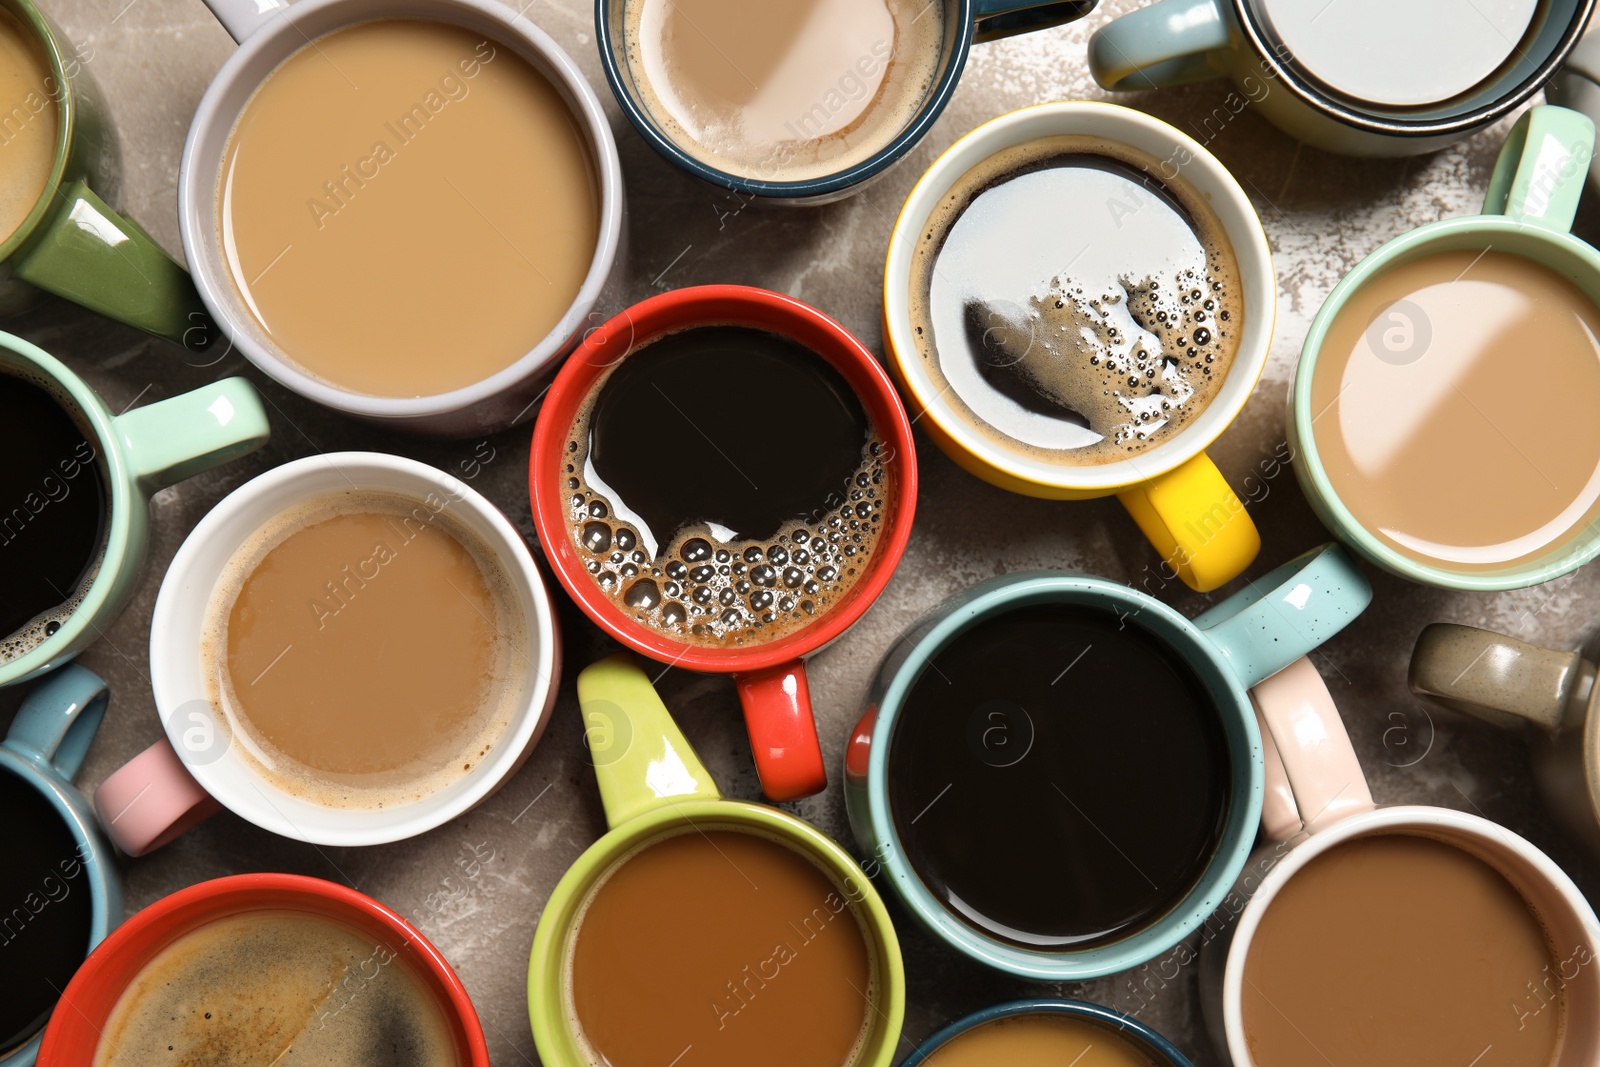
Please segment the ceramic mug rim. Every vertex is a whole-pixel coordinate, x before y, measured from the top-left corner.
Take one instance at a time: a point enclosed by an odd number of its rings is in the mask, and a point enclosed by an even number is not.
[[[910,650],[883,688],[875,709],[865,782],[865,814],[878,854],[897,896],[929,931],[964,956],[1008,973],[1039,980],[1076,981],[1116,973],[1157,957],[1193,933],[1224,900],[1246,863],[1260,818],[1263,793],[1262,743],[1247,693],[1220,649],[1190,619],[1153,597],[1105,578],[1069,572],[1025,572],[988,580],[932,610],[938,621],[917,630]],[[888,793],[889,761],[894,731],[911,689],[934,654],[963,633],[984,622],[1035,603],[1088,603],[1103,611],[1109,601],[1137,607],[1133,618],[1155,617],[1162,629],[1144,627],[1150,640],[1161,643],[1188,664],[1207,691],[1209,702],[1221,722],[1229,761],[1228,808],[1223,832],[1201,877],[1166,911],[1126,937],[1080,950],[1039,950],[1002,942],[964,923],[935,898],[914,868],[893,817]],[[1230,710],[1219,690],[1232,702],[1231,717],[1242,738],[1236,741],[1229,730]],[[1182,634],[1183,646],[1171,634]]]
[[[685,829],[702,829],[719,824],[779,839],[781,844],[825,865],[836,886],[854,881],[862,892],[849,901],[863,925],[878,971],[872,1002],[879,1015],[870,1039],[849,1067],[886,1067],[893,1060],[904,1017],[906,980],[897,931],[882,896],[849,852],[817,827],[787,812],[762,804],[728,798],[667,798],[654,807],[617,824],[588,846],[560,878],[541,912],[530,954],[527,990],[531,1025],[541,1057],[554,1067],[573,1062],[573,1025],[568,1013],[564,974],[547,987],[552,969],[563,970],[569,943],[579,924],[579,911],[595,881],[634,850]]]
[[[1550,551],[1542,561],[1536,560],[1508,571],[1459,571],[1413,559],[1377,538],[1357,519],[1339,495],[1321,459],[1314,432],[1312,385],[1315,368],[1332,322],[1356,293],[1403,258],[1409,261],[1428,253],[1427,246],[1465,236],[1480,244],[1494,244],[1496,232],[1515,238],[1506,251],[1552,270],[1544,261],[1515,247],[1524,242],[1546,245],[1583,262],[1596,285],[1600,285],[1600,252],[1572,234],[1494,214],[1482,214],[1432,221],[1391,239],[1365,257],[1338,282],[1315,314],[1302,347],[1289,395],[1289,420],[1295,440],[1294,467],[1311,503],[1338,538],[1384,569],[1416,583],[1466,591],[1503,591],[1535,585],[1567,573],[1600,556],[1600,530],[1591,527],[1586,546],[1576,552],[1569,546]],[[1583,529],[1576,523],[1566,536]],[[1600,303],[1586,293],[1598,310]]]
[[[462,982],[442,953],[416,927],[387,905],[355,889],[321,879],[296,874],[267,872],[229,875],[194,884],[157,899],[126,920],[91,953],[63,993],[63,999],[84,992],[83,987],[100,982],[101,969],[119,953],[134,951],[122,947],[169,918],[208,904],[237,905],[161,938],[161,946],[140,954],[139,970],[180,938],[220,918],[256,912],[298,911],[353,926],[346,916],[353,913],[402,937],[401,953],[409,950],[419,982],[438,998],[441,1015],[452,1016],[462,1030],[470,1067],[490,1067],[481,1022]],[[52,1045],[58,1041],[60,1015],[53,1016],[44,1033]],[[76,1013],[95,1026],[80,1010]]]
[[[1245,960],[1264,913],[1289,879],[1317,857],[1348,841],[1386,834],[1405,834],[1430,838],[1475,855],[1448,835],[1469,838],[1511,854],[1527,865],[1556,893],[1590,935],[1591,947],[1600,943],[1600,924],[1586,898],[1565,872],[1541,850],[1516,833],[1479,815],[1426,805],[1383,806],[1353,814],[1297,844],[1269,870],[1241,912],[1228,947],[1222,981],[1223,1024],[1228,1052],[1237,1067],[1256,1067],[1243,1033],[1242,992]],[[1498,865],[1479,856],[1480,860],[1499,870]],[[1519,890],[1514,880],[1502,873]]]
[[[561,586],[593,622],[629,648],[655,660],[710,673],[740,673],[784,665],[808,656],[844,633],[876,603],[898,568],[911,534],[918,491],[917,458],[910,423],[893,383],[867,347],[839,322],[803,301],[764,289],[740,285],[708,285],[668,291],[633,304],[587,335],[557,374],[546,395],[534,429],[529,458],[530,505],[538,537]],[[562,511],[567,495],[554,473],[572,417],[606,369],[663,336],[682,330],[717,324],[748,325],[795,340],[844,376],[890,449],[897,479],[894,506],[865,572],[850,589],[845,600],[800,628],[774,640],[727,647],[700,646],[678,641],[633,621],[582,569]],[[622,356],[607,357],[603,349],[625,330],[627,342]],[[828,353],[795,335],[813,330],[829,340]],[[756,319],[762,315],[784,319],[783,330]],[[750,312],[724,312],[725,307],[749,307]],[[859,387],[857,379],[871,383],[871,391]],[[648,324],[638,330],[636,319]]]
[[[1247,41],[1251,53],[1307,107],[1345,126],[1384,137],[1423,138],[1468,134],[1509,114],[1539,92],[1557,71],[1583,35],[1597,0],[1578,0],[1572,18],[1554,47],[1528,76],[1492,101],[1456,115],[1435,119],[1409,119],[1366,112],[1344,100],[1334,90],[1320,88],[1313,78],[1302,74],[1294,65],[1282,63],[1251,9],[1251,0],[1231,0],[1236,20]]]
[[[1237,418],[1253,394],[1270,356],[1276,320],[1276,278],[1270,249],[1258,214],[1235,178],[1207,148],[1167,122],[1127,106],[1100,101],[1076,100],[1032,104],[990,119],[961,136],[932,163],[913,186],[893,224],[885,257],[883,295],[885,346],[889,362],[908,396],[944,436],[985,468],[1052,493],[1063,491],[1105,496],[1158,478],[1204,452]],[[1042,138],[1075,134],[1099,136],[1159,157],[1149,144],[1169,145],[1167,162],[1186,156],[1177,173],[1211,203],[1231,245],[1240,274],[1246,324],[1222,389],[1189,425],[1164,442],[1127,459],[1096,465],[1078,465],[1025,458],[992,442],[971,427],[963,414],[943,407],[926,374],[914,335],[910,307],[913,248],[935,205],[975,165],[1017,145]]]
[[[625,5],[628,0],[595,0],[595,28],[601,64],[616,101],[636,131],[654,150],[691,175],[719,187],[758,196],[795,202],[850,193],[897,163],[920,142],[941,115],[960,81],[975,35],[975,0],[951,0],[957,10],[953,46],[941,50],[941,71],[915,113],[895,137],[867,159],[827,175],[807,179],[779,180],[755,179],[720,169],[690,154],[665,134],[626,85],[616,55],[617,43],[611,29],[609,14],[612,8]]]
[[[201,558],[220,538],[228,542],[226,563],[263,523],[329,491],[304,476],[309,468],[335,467],[347,479],[369,473],[403,482],[405,490],[379,482],[376,489],[423,499],[430,492],[451,492],[451,506],[463,506],[473,519],[464,519],[507,573],[526,616],[527,635],[538,651],[523,673],[524,691],[487,758],[477,761],[471,772],[413,802],[427,809],[406,814],[407,806],[332,808],[301,798],[263,777],[251,763],[230,755],[208,764],[183,763],[186,770],[206,792],[240,817],[281,836],[326,845],[372,845],[404,840],[444,825],[479,804],[513,776],[542,737],[558,693],[560,638],[551,595],[521,536],[498,508],[467,484],[428,464],[384,452],[318,453],[276,466],[235,488],[200,519],[178,549],[161,584],[152,615],[150,649],[151,688],[166,738],[182,759],[184,723],[176,713],[192,696],[204,654],[200,650],[173,648],[181,620],[205,619],[219,578]],[[314,806],[323,824],[308,831],[282,813],[274,798]],[[206,592],[199,598],[183,587],[197,570]],[[280,506],[270,501],[280,491],[292,498]],[[496,539],[511,547],[522,546],[522,554],[504,552]]]
[[[951,1022],[923,1040],[900,1067],[938,1067],[931,1059],[946,1043],[966,1032],[993,1021],[1033,1014],[1058,1014],[1090,1019],[1121,1031],[1130,1032],[1153,1051],[1165,1058],[1170,1067],[1193,1067],[1188,1058],[1160,1033],[1133,1017],[1107,1007],[1085,1000],[1041,997],[1007,1001],[974,1011]]]
[[[4,262],[26,243],[47,215],[57,192],[64,180],[74,134],[76,130],[78,105],[72,81],[65,73],[64,51],[59,33],[40,8],[30,0],[6,0],[0,7],[15,14],[23,27],[32,32],[34,40],[42,49],[57,87],[53,97],[58,111],[55,135],[57,139],[48,176],[40,195],[26,216],[14,231],[0,239],[0,262]]]
[[[550,370],[589,318],[614,267],[621,243],[624,212],[620,156],[598,98],[570,55],[536,24],[490,0],[404,0],[403,6],[378,14],[341,15],[340,8],[356,8],[359,0],[298,0],[280,13],[283,24],[266,27],[249,36],[222,65],[202,96],[185,139],[178,176],[180,236],[197,291],[233,347],[237,346],[253,365],[283,386],[323,406],[362,417],[396,421],[421,421],[447,416],[492,399]],[[216,189],[201,186],[204,179],[220,170],[220,158],[206,150],[214,139],[225,148],[240,114],[255,91],[284,60],[304,46],[303,23],[333,21],[310,35],[310,41],[364,22],[409,17],[470,28],[473,19],[494,24],[496,42],[516,51],[559,90],[591,153],[600,208],[596,246],[580,288],[563,316],[534,346],[497,372],[446,392],[419,397],[391,397],[357,392],[323,380],[256,335],[262,330],[241,304],[233,278],[217,261]],[[250,68],[273,54],[278,56],[265,74],[252,79]],[[237,109],[228,100],[250,81]]]
[[[137,524],[135,515],[145,510],[144,496],[135,483],[107,408],[88,383],[54,357],[37,346],[11,334],[0,332],[0,375],[15,361],[50,381],[69,400],[93,434],[97,453],[97,476],[104,477],[107,510],[100,563],[79,604],[58,630],[25,654],[0,665],[0,687],[26,679],[47,666],[79,639],[108,601],[127,568],[138,564],[131,550]]]

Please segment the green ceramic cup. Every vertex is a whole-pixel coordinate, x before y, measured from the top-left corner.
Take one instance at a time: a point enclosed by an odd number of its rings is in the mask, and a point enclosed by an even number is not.
[[[528,981],[530,1019],[538,1052],[545,1067],[589,1067],[578,1039],[565,980],[568,951],[590,891],[620,858],[654,839],[692,829],[731,829],[775,838],[810,858],[833,880],[863,923],[874,968],[870,1029],[849,1067],[888,1067],[893,1061],[904,1015],[905,977],[898,939],[883,900],[847,851],[814,827],[773,807],[723,798],[632,656],[623,652],[590,666],[579,675],[577,686],[590,750],[610,831],[584,852],[558,883],[541,916],[533,942]]]
[[[1492,175],[1482,214],[1430,222],[1391,240],[1361,261],[1332,291],[1313,320],[1301,354],[1289,400],[1288,437],[1298,482],[1317,516],[1343,542],[1378,566],[1417,583],[1453,589],[1488,591],[1527,587],[1569,572],[1600,555],[1600,524],[1592,523],[1563,539],[1557,539],[1545,554],[1522,563],[1481,570],[1456,569],[1444,561],[1422,562],[1403,554],[1356,520],[1326,472],[1312,428],[1319,412],[1311,394],[1314,370],[1329,328],[1353,295],[1377,276],[1394,267],[1439,252],[1489,250],[1522,256],[1557,272],[1600,307],[1600,251],[1569,233],[1594,147],[1595,125],[1581,113],[1543,104],[1526,112],[1510,131]]]
[[[186,393],[114,415],[87,383],[43,350],[10,334],[0,333],[0,375],[17,377],[49,392],[74,419],[92,446],[107,499],[104,552],[74,611],[51,636],[11,659],[0,658],[0,688],[47,672],[77,655],[110,626],[136,588],[149,540],[149,499],[156,491],[256,449],[269,438],[269,426],[259,395],[243,378],[223,379]],[[31,518],[61,495],[63,481],[93,476],[74,463],[43,479],[39,488],[19,500],[0,500],[0,533],[6,543],[24,535]]]
[[[55,152],[49,178],[33,208],[14,232],[0,234],[0,292],[13,307],[24,300],[17,279],[197,352],[208,348],[219,336],[187,273],[133,221],[116,213],[99,194],[114,200],[120,170],[118,142],[89,69],[93,54],[77,50],[32,0],[0,0],[0,7],[36,38],[51,70],[45,85],[19,100],[0,100],[0,152],[11,139],[32,133],[28,125],[49,120],[49,101],[55,101]]]

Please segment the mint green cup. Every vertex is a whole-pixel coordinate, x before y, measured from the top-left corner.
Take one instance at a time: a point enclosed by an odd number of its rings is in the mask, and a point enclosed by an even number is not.
[[[31,210],[14,232],[0,234],[0,307],[22,306],[29,296],[18,280],[197,352],[212,346],[219,336],[187,272],[140,227],[107,204],[116,199],[120,175],[120,151],[105,105],[89,71],[94,52],[76,48],[32,0],[0,0],[0,8],[14,17],[41,48],[50,72],[42,92],[30,92],[21,100],[0,101],[0,147],[31,123],[47,121],[49,100],[55,102],[55,152],[48,180]]]
[[[94,460],[106,496],[102,554],[91,575],[78,589],[79,602],[69,617],[49,636],[11,659],[0,658],[0,688],[34,677],[65,663],[89,645],[114,621],[136,588],[149,541],[151,496],[161,489],[256,449],[269,438],[269,425],[256,390],[243,378],[226,378],[186,393],[114,415],[86,382],[42,349],[10,334],[0,333],[0,375],[13,376],[47,391],[70,414],[95,450]],[[22,500],[0,500],[0,523],[12,536],[49,502],[51,487],[42,486]]]
[[[885,881],[913,917],[948,948],[999,971],[1041,981],[1082,981],[1141,966],[1192,935],[1223,902],[1248,859],[1261,818],[1264,783],[1263,744],[1248,690],[1309,653],[1350,623],[1371,601],[1371,589],[1354,560],[1338,545],[1325,544],[1277,567],[1192,621],[1144,592],[1104,578],[1074,573],[1024,573],[985,580],[947,600],[907,630],[885,656],[868,696],[868,706],[846,744],[844,800],[868,876]],[[913,688],[938,653],[972,628],[992,619],[1043,605],[1079,606],[1117,615],[1121,625],[1138,629],[1153,647],[1163,648],[1187,664],[1204,689],[1224,736],[1228,797],[1220,839],[1200,877],[1166,913],[1153,916],[1123,937],[1081,948],[1043,949],[1000,940],[965,920],[922,880],[891,809],[892,742]],[[1006,813],[1018,821],[1050,817],[1042,808]],[[1084,714],[1115,716],[1119,708],[1111,705],[1075,709]]]
[[[1569,233],[1594,149],[1595,127],[1588,117],[1565,108],[1541,105],[1526,112],[1510,131],[1493,172],[1482,214],[1427,223],[1390,241],[1361,261],[1332,291],[1311,323],[1290,393],[1287,432],[1295,473],[1305,496],[1324,525],[1344,543],[1375,564],[1410,581],[1444,588],[1484,591],[1506,590],[1535,585],[1569,572],[1600,555],[1600,524],[1590,522],[1534,559],[1496,569],[1455,569],[1442,562],[1422,562],[1400,553],[1358,522],[1332,483],[1319,453],[1312,427],[1318,415],[1312,396],[1314,369],[1330,327],[1354,294],[1383,272],[1414,260],[1442,252],[1493,250],[1525,257],[1569,280],[1600,307],[1600,251]]]

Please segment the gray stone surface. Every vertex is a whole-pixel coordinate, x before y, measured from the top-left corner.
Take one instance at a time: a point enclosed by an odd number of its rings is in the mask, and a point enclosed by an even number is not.
[[[563,604],[567,681],[546,738],[516,778],[476,811],[420,839],[380,849],[322,849],[277,838],[225,813],[153,856],[124,864],[129,912],[200,880],[245,871],[288,870],[349,883],[407,914],[456,966],[479,1008],[496,1065],[537,1062],[524,1003],[527,955],[542,902],[568,865],[605,827],[583,751],[571,676],[609,646],[575,608]],[[804,212],[747,207],[686,177],[654,155],[620,116],[603,81],[593,39],[592,6],[582,0],[532,0],[526,11],[575,56],[608,105],[628,181],[633,245],[623,269],[630,301],[668,287],[742,281],[788,292],[834,315],[876,349],[882,260],[891,223],[906,190],[937,153],[978,122],[1035,101],[1103,96],[1087,75],[1083,48],[1090,31],[1134,2],[1113,0],[1076,26],[978,47],[949,110],[900,169],[853,200]],[[1399,161],[1348,161],[1299,146],[1248,109],[1227,123],[1207,122],[1229,90],[1219,83],[1122,98],[1206,140],[1250,193],[1269,234],[1281,287],[1272,359],[1254,398],[1211,453],[1235,485],[1282,444],[1285,391],[1310,318],[1340,275],[1383,241],[1425,221],[1477,210],[1504,127],[1427,158]],[[1520,744],[1471,719],[1423,707],[1404,688],[1406,658],[1417,631],[1434,619],[1490,626],[1537,643],[1576,648],[1594,629],[1589,608],[1600,577],[1594,567],[1539,589],[1492,595],[1453,594],[1409,585],[1374,572],[1375,605],[1316,660],[1340,703],[1379,802],[1432,803],[1487,814],[1544,846],[1591,894],[1600,888],[1600,866],[1561,835],[1538,805]],[[919,442],[923,489],[911,547],[885,596],[848,636],[812,660],[811,682],[833,787],[790,808],[841,839],[848,834],[838,782],[847,730],[859,715],[871,672],[896,634],[947,595],[982,577],[1031,568],[1073,568],[1136,584],[1155,572],[1153,555],[1116,502],[1052,503],[1010,496],[963,473],[925,440]],[[188,530],[224,494],[263,469],[315,451],[370,447],[415,457],[455,471],[477,443],[424,444],[371,430],[313,406],[267,381],[235,354],[216,367],[191,367],[177,350],[48,299],[3,324],[62,358],[105,394],[113,409],[166,397],[226,373],[247,374],[269,397],[275,438],[263,452],[157,496],[153,550],[139,596],[83,661],[113,683],[113,707],[80,778],[87,790],[161,734],[145,666],[149,617],[163,570]],[[51,0],[48,10],[80,45],[120,127],[126,167],[122,205],[171,250],[179,251],[175,182],[184,133],[206,83],[234,46],[199,0]],[[1219,1063],[1200,1028],[1192,966],[1163,981],[1135,973],[1062,988],[998,976],[951,956],[910,923],[901,923],[910,987],[903,1051],[955,1016],[1005,998],[1062,992],[1137,1011],[1203,1065]],[[731,682],[670,670],[659,686],[727,794],[754,799],[759,793]],[[1285,472],[1252,511],[1265,539],[1256,574],[1327,538]],[[525,474],[529,430],[493,437],[494,458],[474,481],[532,538]],[[1158,596],[1193,615],[1215,599],[1167,584]],[[458,869],[477,845],[495,852],[474,880]],[[1585,205],[1579,234],[1600,236],[1600,213]],[[0,692],[0,724],[10,720],[21,694]]]

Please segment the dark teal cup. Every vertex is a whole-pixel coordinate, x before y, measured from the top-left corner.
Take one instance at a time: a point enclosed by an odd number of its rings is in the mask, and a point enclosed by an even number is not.
[[[1191,1063],[1171,1042],[1154,1030],[1129,1016],[1099,1005],[1077,1000],[1027,999],[1004,1003],[976,1011],[948,1025],[923,1041],[901,1067],[938,1067],[937,1055],[940,1048],[962,1034],[989,1023],[1031,1015],[1051,1015],[1076,1018],[1105,1027],[1141,1051],[1160,1067],[1192,1067]]]

